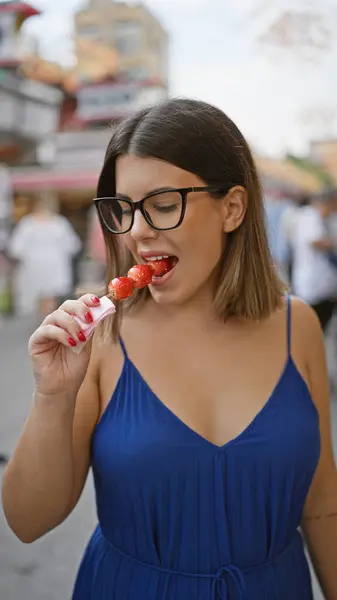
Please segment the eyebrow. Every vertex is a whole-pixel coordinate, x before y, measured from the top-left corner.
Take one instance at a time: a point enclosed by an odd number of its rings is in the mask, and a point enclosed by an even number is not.
[[[164,192],[168,192],[174,190],[181,189],[179,188],[169,186],[166,186],[162,187],[156,188],[148,192],[143,198],[146,198],[151,195]],[[128,195],[116,192],[115,196],[121,199],[124,199],[132,202],[133,201]]]

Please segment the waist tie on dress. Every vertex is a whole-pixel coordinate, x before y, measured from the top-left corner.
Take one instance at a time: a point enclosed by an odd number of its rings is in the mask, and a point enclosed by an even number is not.
[[[243,573],[239,568],[235,566],[229,565],[220,568],[215,576],[214,576],[212,584],[212,591],[211,596],[212,600],[227,600],[227,584],[226,580],[230,577],[234,583],[236,587],[240,600],[243,596],[244,590],[244,577]]]
[[[112,544],[104,535],[99,525],[98,528],[104,540],[112,550],[130,561],[148,569],[164,574],[169,578],[176,576],[188,578],[192,579],[207,580],[211,581],[211,600],[229,600],[228,593],[228,584],[231,579],[236,588],[239,600],[243,600],[245,589],[245,576],[254,571],[262,570],[267,567],[276,562],[291,549],[290,548],[301,540],[300,534],[298,532],[288,546],[277,556],[260,564],[243,570],[233,565],[221,566],[216,574],[209,574],[191,573],[168,569],[145,562],[130,555]]]

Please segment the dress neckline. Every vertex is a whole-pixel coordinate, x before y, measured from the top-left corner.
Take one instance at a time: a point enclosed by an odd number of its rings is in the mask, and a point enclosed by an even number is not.
[[[288,355],[287,359],[280,375],[272,391],[267,400],[249,423],[235,436],[221,445],[219,445],[206,438],[195,430],[161,400],[144,378],[132,360],[126,354],[121,375],[111,400],[112,402],[125,373],[128,368],[133,372],[153,401],[173,420],[186,432],[196,438],[202,444],[216,451],[224,451],[234,444],[243,440],[253,428],[265,415],[279,397],[278,392],[282,386],[288,374],[293,370],[294,375],[298,378],[316,411],[317,411],[312,399],[308,386],[293,360],[291,355]]]

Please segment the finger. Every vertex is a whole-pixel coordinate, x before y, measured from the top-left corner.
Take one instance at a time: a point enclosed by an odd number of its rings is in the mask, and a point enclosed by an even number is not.
[[[100,302],[100,298],[98,296],[91,294],[84,294],[86,295],[82,295],[78,300],[84,302],[87,306],[92,307],[94,307],[99,306]]]
[[[87,341],[87,337],[84,330],[86,328],[81,326],[80,322],[75,319],[76,315],[68,313],[61,309],[59,309],[53,313],[46,318],[43,325],[54,325],[63,329],[68,332],[69,336],[73,337],[77,341],[85,343]]]
[[[29,348],[32,349],[42,345],[47,342],[54,341],[68,348],[74,348],[77,344],[76,340],[73,339],[66,330],[56,325],[47,324],[39,327],[32,335],[29,341]]]
[[[98,307],[100,304],[100,299],[96,296],[87,294],[76,300],[68,300],[61,305],[60,309],[68,313],[69,314],[77,316],[80,320],[87,324],[91,324],[93,322],[94,318],[90,308]]]

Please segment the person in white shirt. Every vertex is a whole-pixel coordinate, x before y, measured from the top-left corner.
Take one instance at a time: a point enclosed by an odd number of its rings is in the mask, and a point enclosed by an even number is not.
[[[336,248],[336,240],[329,232],[329,220],[336,211],[336,200],[332,193],[313,198],[310,206],[303,208],[298,212],[293,233],[293,284],[294,292],[313,307],[319,318],[324,331],[332,317],[337,298],[337,266],[331,259],[331,254]]]
[[[293,258],[294,250],[293,252],[294,232],[296,228],[297,217],[300,216],[302,209],[310,204],[309,195],[303,195],[295,201],[288,205],[282,216],[281,223],[280,225],[284,241],[288,249],[288,260],[287,271],[290,288],[293,284],[292,272],[293,274]]]
[[[72,292],[73,283],[72,260],[81,249],[81,243],[80,239],[67,219],[61,215],[55,213],[43,199],[38,199],[33,213],[22,218],[14,230],[8,246],[8,255],[18,262],[15,281],[17,308],[21,314],[35,312],[36,308],[43,318],[49,312],[55,310],[58,299]]]

